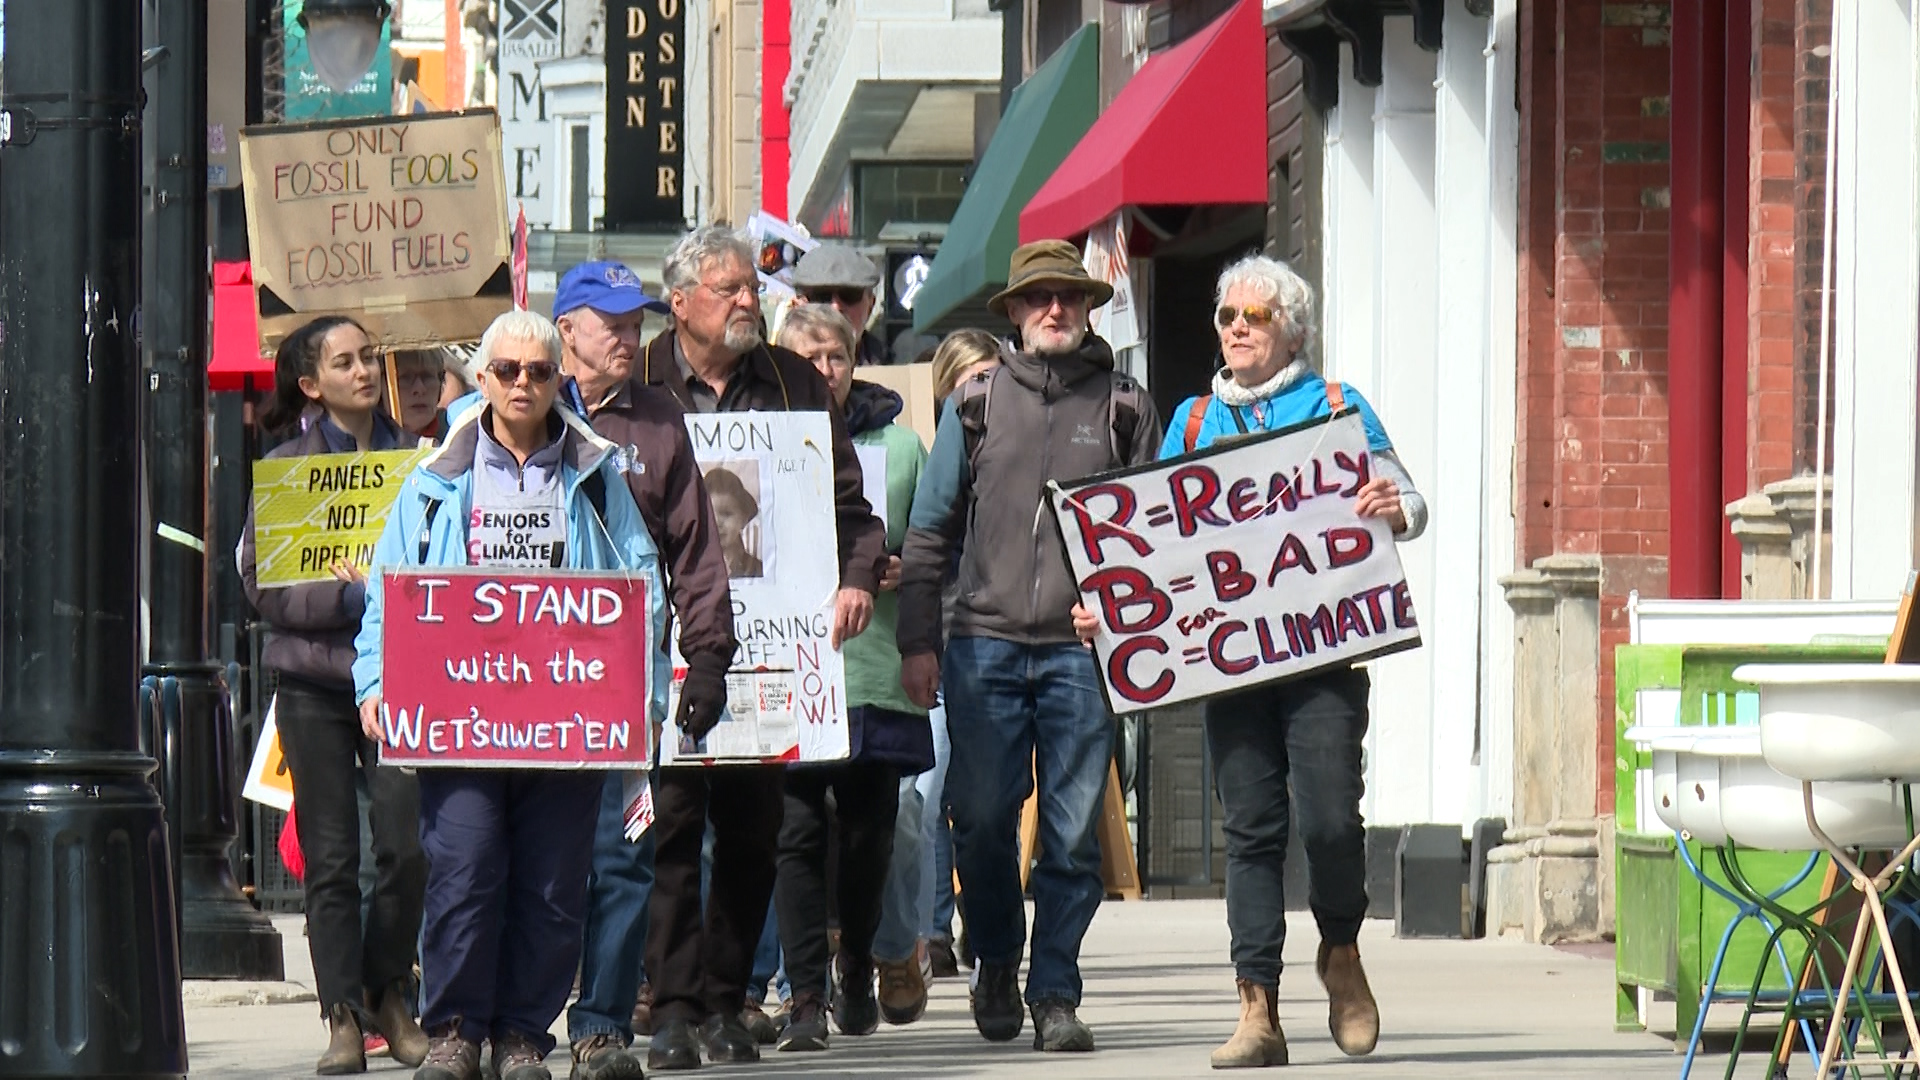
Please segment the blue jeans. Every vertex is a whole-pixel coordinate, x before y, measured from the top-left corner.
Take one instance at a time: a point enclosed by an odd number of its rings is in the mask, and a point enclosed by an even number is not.
[[[770,983],[774,985],[775,992],[779,1001],[784,1003],[790,1000],[792,991],[787,977],[779,937],[777,920],[771,901],[768,913],[754,956],[751,979],[746,991],[747,999],[764,1006]]]
[[[654,838],[651,828],[635,843],[624,836],[624,774],[616,772],[607,775],[596,820],[589,888],[589,907],[585,921],[579,998],[568,1012],[568,1039],[574,1043],[597,1034],[612,1034],[631,1042],[631,1017],[639,986],[645,981],[644,958],[650,897],[654,878]]]
[[[975,953],[983,964],[1018,965],[1026,943],[1025,913],[1020,883],[1018,826],[1023,802],[1039,783],[1039,857],[1029,879],[1035,906],[1032,950],[1024,999],[1030,1004],[1056,999],[1078,1005],[1083,987],[1077,959],[1082,940],[1104,895],[1097,828],[1116,732],[1098,687],[1091,651],[1078,644],[1028,646],[991,638],[957,637],[949,643],[943,667],[952,749],[947,795],[952,807],[954,854],[967,900],[967,921]]]
[[[918,940],[951,935],[952,898],[951,879],[951,840],[947,832],[945,789],[951,748],[944,707],[937,705],[929,715],[936,761],[932,769],[902,780],[893,858],[890,868],[882,920],[874,945],[875,959],[898,960],[912,957]],[[946,920],[938,919],[939,884],[944,874]]]

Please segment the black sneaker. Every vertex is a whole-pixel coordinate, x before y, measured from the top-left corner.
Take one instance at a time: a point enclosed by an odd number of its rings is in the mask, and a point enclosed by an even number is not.
[[[716,1016],[708,1019],[700,1028],[699,1037],[706,1050],[708,1061],[715,1064],[755,1062],[759,1060],[758,1044],[754,1037],[742,1024],[738,1016]]]
[[[760,1045],[772,1045],[778,1040],[779,1028],[773,1017],[765,1012],[763,1004],[748,997],[741,1014],[741,1023]]]
[[[657,1025],[651,1036],[646,1062],[646,1069],[659,1071],[699,1069],[701,1065],[700,1043],[691,1024],[683,1020],[673,1020]]]
[[[790,1009],[788,1022],[776,1044],[778,1050],[800,1052],[828,1050],[829,1039],[825,1008],[816,992],[803,992],[796,995]]]
[[[609,1033],[599,1033],[574,1042],[571,1047],[572,1061],[570,1080],[644,1080],[644,1071],[640,1057],[626,1047],[619,1036]]]
[[[874,971],[870,960],[852,961],[843,950],[836,957],[834,968],[834,999],[833,1012],[836,1025],[842,1034],[850,1036],[865,1036],[873,1034],[879,1025],[879,1009],[874,986]]]
[[[1035,1003],[1031,1008],[1035,1025],[1034,1050],[1050,1052],[1088,1052],[1094,1049],[1093,1035],[1089,1028],[1077,1018],[1075,1005],[1062,999],[1050,999]]]
[[[1009,1041],[1018,1036],[1024,1024],[1025,1011],[1019,989],[1017,964],[993,964],[982,962],[975,968],[970,993],[971,1008],[976,1027],[985,1039],[995,1042]]]

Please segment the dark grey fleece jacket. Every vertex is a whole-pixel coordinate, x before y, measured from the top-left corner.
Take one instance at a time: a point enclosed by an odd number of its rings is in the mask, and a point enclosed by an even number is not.
[[[985,425],[974,461],[967,460],[967,434],[957,409],[949,408],[941,420],[915,496],[902,557],[897,641],[902,655],[942,652],[942,590],[957,551],[961,551],[950,634],[997,638],[1027,645],[1075,642],[1070,613],[1079,593],[1068,571],[1053,514],[1044,507],[1048,480],[1068,481],[1118,467],[1154,461],[1164,425],[1149,398],[1140,394],[1140,412],[1126,445],[1117,447],[1109,398],[1114,381],[1112,349],[1090,334],[1077,353],[1045,358],[1003,347],[1001,366],[974,378],[986,381]]]

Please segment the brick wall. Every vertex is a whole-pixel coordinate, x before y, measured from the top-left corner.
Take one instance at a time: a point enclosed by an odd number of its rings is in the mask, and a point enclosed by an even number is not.
[[[1800,199],[1794,138],[1796,78],[1794,9],[1805,0],[1754,0],[1749,31],[1755,49],[1749,113],[1748,215],[1747,485],[1750,492],[1793,474],[1793,395],[1796,333],[1797,217]]]
[[[1828,55],[1832,12],[1831,0],[1791,0],[1793,80],[1791,95],[1795,198],[1793,206],[1794,276],[1792,344],[1794,401],[1791,469],[1794,474],[1809,474],[1815,469],[1819,370],[1820,298],[1825,232],[1825,177],[1827,150]],[[1831,463],[1832,400],[1828,400],[1828,458]]]
[[[1668,545],[1667,368],[1670,4],[1560,0],[1523,6],[1522,55],[1520,378],[1517,451],[1519,556],[1526,562],[1554,552],[1599,555],[1602,563],[1598,747],[1600,807],[1612,805],[1613,745],[1613,649],[1626,641],[1625,599],[1630,591],[1666,595]]]

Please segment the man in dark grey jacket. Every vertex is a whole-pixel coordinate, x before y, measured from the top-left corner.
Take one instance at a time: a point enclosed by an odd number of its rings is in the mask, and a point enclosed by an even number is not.
[[[1013,1040],[1025,1022],[1017,976],[1026,937],[1017,837],[1020,809],[1040,778],[1040,858],[1029,879],[1035,900],[1033,950],[1024,1000],[1034,1015],[1036,1050],[1091,1051],[1094,1037],[1076,1015],[1082,988],[1077,953],[1103,894],[1097,828],[1112,750],[1114,725],[1101,696],[1091,655],[1075,636],[1070,612],[1079,595],[1060,550],[1057,527],[1044,505],[1046,483],[1154,460],[1164,427],[1151,402],[1133,381],[1114,372],[1112,350],[1088,330],[1088,312],[1111,299],[1112,288],[1088,275],[1073,245],[1049,241],[1022,246],[1013,254],[1008,285],[988,306],[1016,324],[1019,346],[1003,348],[1002,365],[963,384],[941,424],[915,497],[904,549],[897,637],[903,660],[902,684],[913,701],[930,708],[943,684],[953,748],[946,792],[953,814],[955,860],[967,900],[967,922],[978,959],[972,1001],[976,1026],[989,1041]],[[958,549],[958,599],[942,663],[941,590]]]

